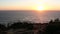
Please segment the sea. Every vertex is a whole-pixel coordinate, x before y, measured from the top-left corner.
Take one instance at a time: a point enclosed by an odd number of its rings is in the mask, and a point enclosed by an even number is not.
[[[30,10],[0,10],[0,23],[4,24],[11,23],[19,21],[28,21],[36,23],[47,23],[51,20],[53,20],[57,18],[59,18],[60,20],[60,11],[54,10],[48,10],[42,11]]]

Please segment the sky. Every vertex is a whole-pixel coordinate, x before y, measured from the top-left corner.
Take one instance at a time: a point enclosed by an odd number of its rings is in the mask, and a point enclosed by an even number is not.
[[[60,0],[0,0],[0,10],[37,10],[39,6],[40,8],[41,6],[45,9],[42,10],[60,10]]]

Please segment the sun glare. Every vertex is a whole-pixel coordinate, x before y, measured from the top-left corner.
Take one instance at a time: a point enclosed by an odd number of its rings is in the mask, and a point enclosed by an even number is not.
[[[39,6],[38,5],[37,10],[44,10],[44,7],[43,6]]]

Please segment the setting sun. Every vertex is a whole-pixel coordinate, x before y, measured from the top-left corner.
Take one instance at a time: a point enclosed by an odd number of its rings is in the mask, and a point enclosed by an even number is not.
[[[37,10],[44,10],[44,7],[43,6],[39,6],[38,5]]]

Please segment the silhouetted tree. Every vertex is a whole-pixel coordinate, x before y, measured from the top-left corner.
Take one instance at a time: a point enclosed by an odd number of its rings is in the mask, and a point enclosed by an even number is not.
[[[60,31],[60,20],[58,18],[56,19],[52,22],[53,21],[49,22],[49,23],[46,29],[46,34],[57,34],[58,31]]]
[[[60,22],[59,18],[58,18],[54,20],[54,23],[59,24],[60,24]]]
[[[53,20],[50,20],[49,23],[53,23]]]

